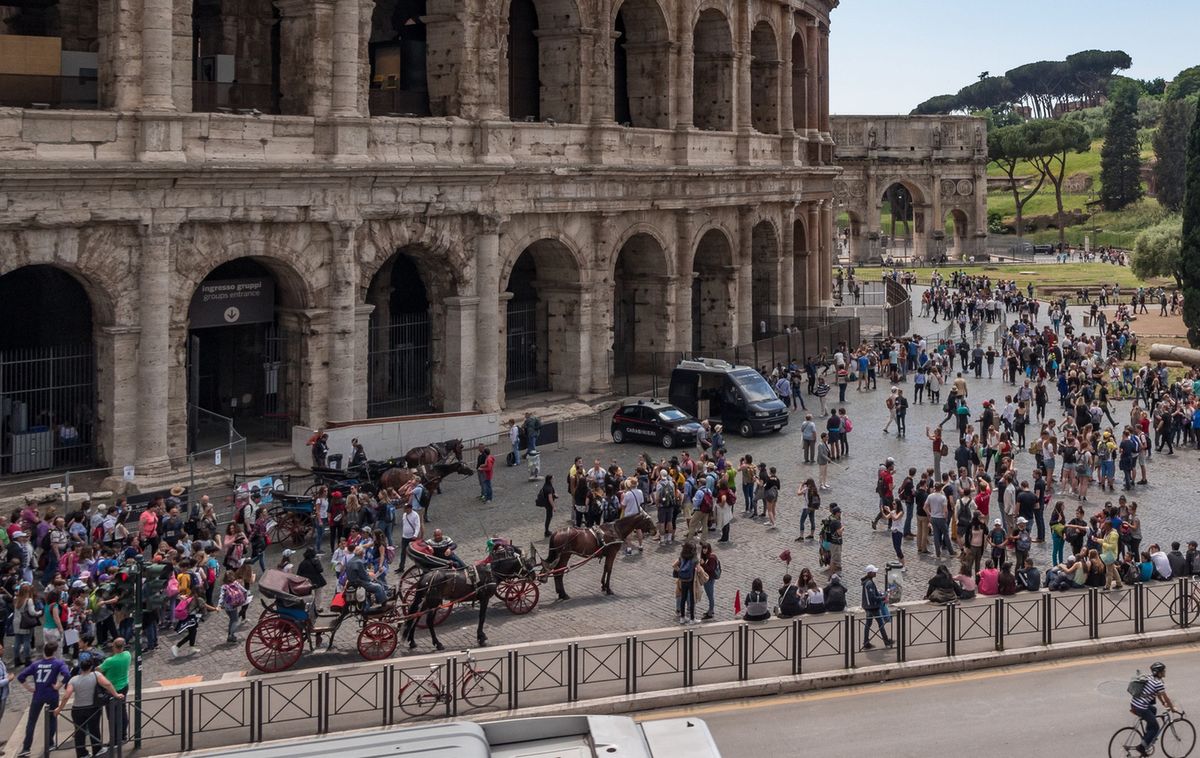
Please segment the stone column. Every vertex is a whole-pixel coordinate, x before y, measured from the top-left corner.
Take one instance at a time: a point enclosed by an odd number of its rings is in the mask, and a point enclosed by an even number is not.
[[[780,104],[779,123],[782,140],[782,163],[787,164],[795,164],[795,131],[793,97],[793,74],[792,39],[794,32],[794,14],[788,5],[781,6],[782,17],[782,26],[785,38],[782,42],[782,50],[779,87],[780,91]]]
[[[330,222],[331,243],[329,265],[331,279],[329,299],[329,352],[326,417],[330,421],[354,421],[355,390],[353,381],[357,368],[355,355],[357,315],[356,311],[358,272],[355,235],[362,222],[357,220]]]
[[[612,223],[613,214],[599,213],[592,214],[591,223],[592,249],[596,251],[594,268],[584,272],[585,287],[581,297],[581,319],[590,333],[592,364],[591,393],[596,394],[608,394],[612,386],[613,354],[613,321],[614,283],[607,268],[615,257]]]
[[[737,279],[736,339],[738,344],[747,344],[753,341],[755,333],[755,327],[753,315],[753,235],[752,208],[740,207],[739,212],[737,263],[738,270]]]
[[[499,239],[498,230],[501,219],[490,216],[480,216],[475,242],[476,262],[475,270],[478,307],[476,325],[476,362],[475,405],[481,411],[494,412],[499,410],[499,336],[500,332],[499,293]],[[458,368],[447,363],[446,374],[453,374]]]
[[[134,464],[137,459],[138,424],[140,399],[138,388],[139,363],[128,358],[138,354],[139,327],[134,325],[99,326],[95,331],[98,392],[99,400],[96,422],[98,428],[101,456],[116,471],[129,464]]]
[[[826,307],[832,307],[833,302],[832,295],[833,278],[832,273],[833,245],[833,208],[831,199],[820,200],[820,233],[821,237],[820,272],[822,286],[821,299],[821,304]]]
[[[328,116],[331,109],[333,65],[334,0],[273,0],[280,12],[281,78],[280,108],[284,114],[295,115]]]
[[[170,465],[168,457],[168,420],[170,337],[170,305],[173,226],[147,224],[141,228],[141,245],[139,265],[139,315],[140,329],[137,358],[137,390],[139,397],[137,420],[136,464],[143,473],[165,470]]]
[[[455,296],[445,298],[445,325],[446,369],[438,380],[444,382],[444,393],[443,412],[475,410],[475,385],[477,369],[475,357],[479,298]]]
[[[675,212],[676,228],[676,253],[675,258],[678,284],[675,305],[675,319],[677,334],[676,344],[678,349],[687,352],[692,349],[693,321],[692,286],[694,275],[692,240],[694,235],[695,213],[684,208]]]
[[[675,128],[683,130],[693,127],[694,47],[694,29],[692,25],[691,7],[689,3],[679,3],[679,43],[676,55],[678,62],[678,75],[676,85],[676,110]]]
[[[811,202],[808,207],[808,222],[807,226],[808,240],[808,248],[807,305],[809,309],[816,309],[821,306],[823,297],[821,269],[821,261],[822,257],[820,253],[821,239],[820,229],[821,223],[820,210],[818,202]]]
[[[806,81],[807,97],[807,121],[806,128],[810,139],[816,138],[820,131],[820,59],[819,50],[820,30],[815,20],[811,20],[805,30],[806,34],[807,77]]]
[[[737,36],[734,55],[736,71],[735,109],[735,130],[739,132],[749,132],[752,128],[751,94],[752,86],[751,67],[752,63],[751,46],[751,29],[753,25],[751,18],[751,0],[741,0],[739,6]]]
[[[794,208],[789,206],[781,215],[781,255],[776,278],[779,283],[779,299],[777,316],[782,320],[790,320],[794,312],[795,295],[794,288],[794,273],[795,257],[793,231]]]
[[[174,110],[174,101],[172,96],[174,0],[143,0],[141,25],[142,97],[142,108],[148,110],[169,111]]]
[[[141,57],[141,35],[136,31],[141,0],[115,0],[99,4],[97,17],[98,39],[98,83],[100,108],[121,111],[131,111],[136,109],[140,101]]]
[[[359,18],[360,4],[359,0],[336,0],[333,22],[332,57],[332,83],[331,114],[337,116],[360,116],[358,92],[359,80]]]
[[[819,128],[824,135],[829,135],[831,130],[829,112],[829,26],[821,25],[819,38],[820,42],[819,97],[820,109]]]
[[[193,33],[193,0],[173,0],[172,45],[172,98],[175,109],[181,112],[191,112],[193,104],[192,83],[195,51]]]
[[[369,387],[369,363],[371,315],[375,309],[374,305],[359,305],[354,308],[355,318],[354,334],[353,419],[368,419]]]

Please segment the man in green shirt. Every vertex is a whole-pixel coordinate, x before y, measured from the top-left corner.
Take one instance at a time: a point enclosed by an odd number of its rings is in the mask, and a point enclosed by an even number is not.
[[[112,654],[100,663],[100,673],[111,682],[115,690],[122,695],[128,695],[129,673],[131,662],[131,655],[126,649],[126,643],[124,638],[118,636],[112,643]],[[127,726],[127,720],[126,709],[122,707],[115,710],[120,723],[113,725],[115,733],[120,736],[125,734]]]

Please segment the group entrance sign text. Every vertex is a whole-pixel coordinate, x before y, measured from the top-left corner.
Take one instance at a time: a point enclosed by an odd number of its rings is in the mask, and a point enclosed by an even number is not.
[[[192,329],[270,322],[274,322],[274,283],[269,277],[208,281],[201,283],[189,306],[189,322]]]

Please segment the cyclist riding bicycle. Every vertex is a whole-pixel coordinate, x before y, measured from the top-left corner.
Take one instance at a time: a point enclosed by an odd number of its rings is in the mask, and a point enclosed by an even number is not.
[[[1129,709],[1142,720],[1144,727],[1144,734],[1142,742],[1138,747],[1140,755],[1149,755],[1148,749],[1156,742],[1160,729],[1154,700],[1160,700],[1169,711],[1175,711],[1173,704],[1166,692],[1163,680],[1166,672],[1166,665],[1161,662],[1154,662],[1150,668],[1150,675],[1145,681],[1140,694],[1132,698]]]

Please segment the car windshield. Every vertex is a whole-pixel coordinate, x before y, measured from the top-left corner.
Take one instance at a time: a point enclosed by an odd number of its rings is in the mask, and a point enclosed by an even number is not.
[[[658,413],[660,419],[667,422],[672,422],[686,420],[689,416],[678,409],[674,408],[660,410]]]
[[[743,394],[748,402],[763,402],[777,399],[776,395],[770,386],[760,374],[752,370],[737,371],[730,375],[736,385]]]

